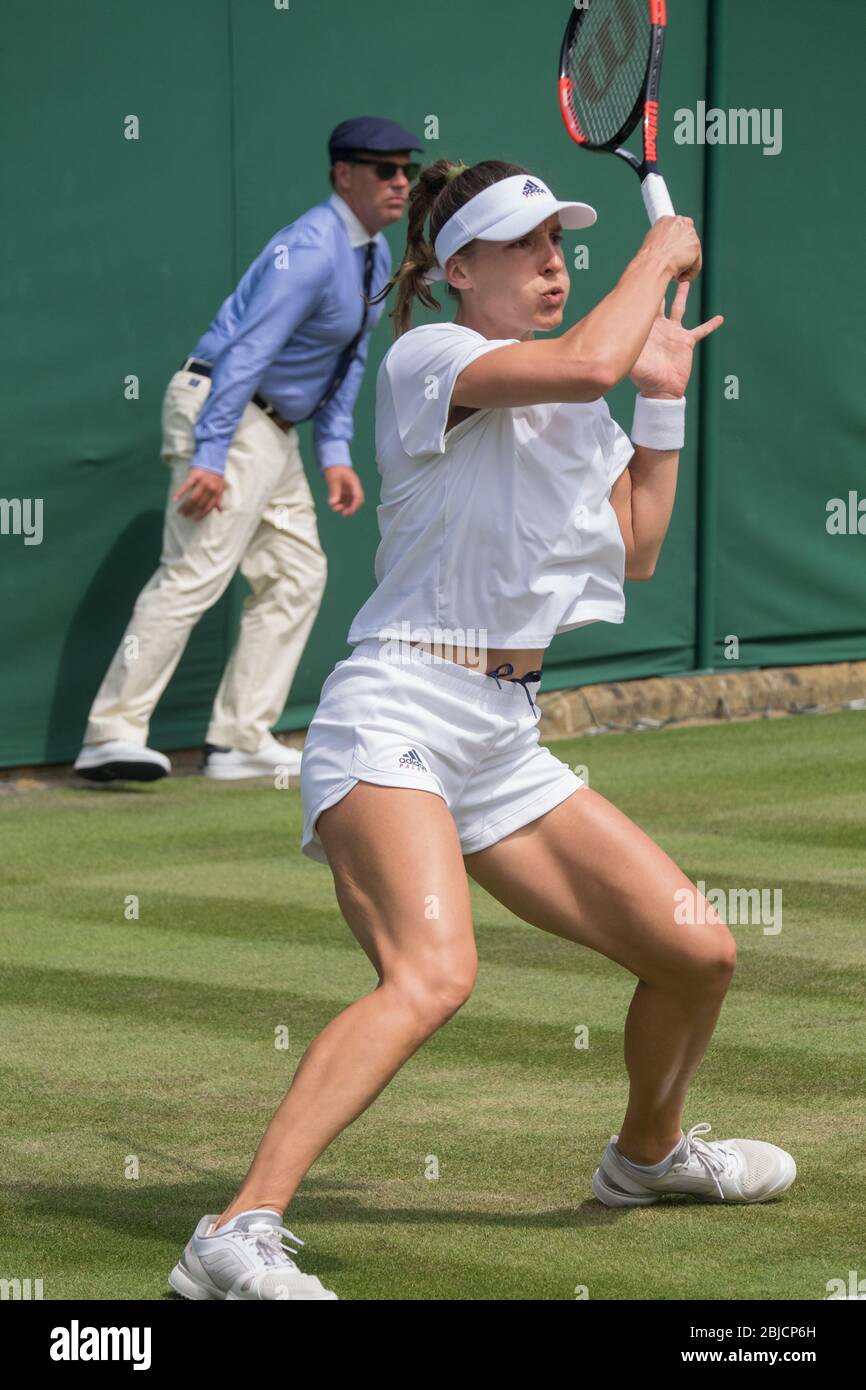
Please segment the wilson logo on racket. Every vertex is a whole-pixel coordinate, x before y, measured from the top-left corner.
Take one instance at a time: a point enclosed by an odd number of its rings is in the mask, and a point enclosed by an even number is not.
[[[638,24],[636,9],[626,0],[624,5],[620,0],[617,17],[620,23],[616,27],[608,16],[604,18],[590,48],[583,52],[580,59],[579,86],[585,100],[598,103],[607,95],[634,51],[638,36]]]
[[[658,106],[657,101],[646,101],[644,117],[644,141],[647,160],[653,162],[657,159]]]

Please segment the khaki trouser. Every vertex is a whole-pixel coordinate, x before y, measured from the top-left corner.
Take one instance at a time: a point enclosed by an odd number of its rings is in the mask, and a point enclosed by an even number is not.
[[[185,479],[194,448],[193,426],[211,387],[211,380],[178,370],[168,385],[163,402],[161,458],[171,471],[160,564],[136,602],[129,625],[91,707],[85,743],[122,739],[145,745],[152,714],[179,661],[193,626],[224,592],[238,567],[252,588],[244,604],[239,634],[216,696],[206,737],[209,743],[256,752],[281,714],[325,589],[327,563],[319,541],[314,501],[301,462],[296,429],[284,434],[262,410],[250,401],[243,414],[228,453],[223,507],[198,522],[181,514],[172,498]]]

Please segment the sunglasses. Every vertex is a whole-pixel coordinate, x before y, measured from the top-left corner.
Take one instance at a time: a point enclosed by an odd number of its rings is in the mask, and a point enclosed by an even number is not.
[[[365,165],[374,168],[379,179],[383,181],[388,181],[394,178],[398,172],[402,171],[410,182],[416,179],[420,170],[420,162],[398,163],[390,161],[376,161],[351,157],[347,157],[346,162]]]

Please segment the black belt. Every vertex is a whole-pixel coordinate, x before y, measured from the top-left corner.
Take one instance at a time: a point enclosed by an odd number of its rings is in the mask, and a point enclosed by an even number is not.
[[[262,396],[257,391],[252,398],[252,402],[271,418],[276,425],[285,433],[294,427],[294,423],[287,420]],[[213,369],[211,364],[194,357],[188,357],[182,363],[179,370],[193,372],[197,375],[211,378]]]

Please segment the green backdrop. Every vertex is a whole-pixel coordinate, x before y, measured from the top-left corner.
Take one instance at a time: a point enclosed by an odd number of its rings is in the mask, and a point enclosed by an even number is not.
[[[87,5],[6,0],[0,70],[4,215],[2,220],[3,498],[43,498],[44,540],[28,547],[19,534],[0,534],[0,765],[62,761],[76,754],[89,706],[140,589],[157,563],[169,472],[159,459],[161,399],[168,379],[268,236],[329,193],[325,149],[328,131],[348,114],[382,113],[423,133],[427,116],[438,117],[440,138],[428,140],[426,157],[505,158],[533,168],[566,197],[586,198],[600,210],[596,227],[568,237],[590,246],[590,268],[574,272],[567,324],[608,292],[647,230],[637,182],[621,162],[580,153],[563,132],[555,98],[555,61],[567,0],[440,0],[290,1],[283,9],[266,0],[88,0]],[[706,272],[690,299],[689,322],[723,311],[727,325],[702,347],[688,394],[688,427],[675,514],[653,582],[627,586],[628,616],[622,627],[600,623],[556,639],[546,661],[545,690],[599,680],[711,669],[861,658],[866,654],[862,536],[826,533],[826,503],[861,485],[866,401],[861,385],[866,197],[856,165],[861,55],[866,45],[866,7],[858,0],[817,7],[807,0],[668,0],[670,27],[663,82],[660,157],[677,210],[695,216],[704,242]],[[323,678],[343,655],[349,622],[373,585],[377,493],[372,414],[376,367],[391,340],[387,315],[376,330],[356,418],[354,457],[369,499],[353,519],[328,512],[306,425],[302,442],[330,568],[327,592],[280,727],[301,728],[310,720]],[[223,601],[202,619],[154,718],[150,742],[167,750],[199,743],[236,627],[245,585],[239,577]],[[722,107],[782,108],[784,146],[775,157],[756,146],[676,144],[674,112],[702,101]],[[628,429],[634,390],[627,382],[610,396],[611,412]],[[730,633],[741,639],[738,663],[725,660],[722,643]],[[141,121],[137,142],[122,135],[129,114]],[[387,233],[396,261],[404,238],[400,225]],[[129,374],[140,378],[140,399],[124,399]],[[725,380],[734,375],[740,398],[725,399]],[[819,144],[817,121],[835,143]]]

